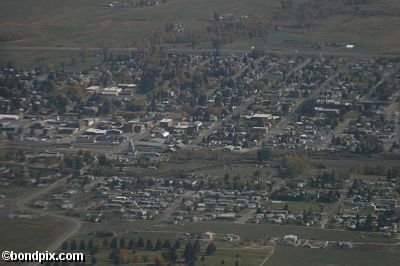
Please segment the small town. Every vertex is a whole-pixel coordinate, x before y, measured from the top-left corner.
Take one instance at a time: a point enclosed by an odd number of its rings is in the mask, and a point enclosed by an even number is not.
[[[0,226],[2,251],[19,253],[44,252],[54,254],[53,260],[1,258],[17,265],[58,265],[247,266],[338,265],[342,266],[399,265],[400,239],[400,55],[398,30],[400,6],[392,0],[292,0],[204,1],[184,0],[138,1],[75,0],[59,3],[33,1],[31,10],[19,0],[5,0],[0,6],[0,58]],[[82,255],[81,259],[54,259],[61,254]]]

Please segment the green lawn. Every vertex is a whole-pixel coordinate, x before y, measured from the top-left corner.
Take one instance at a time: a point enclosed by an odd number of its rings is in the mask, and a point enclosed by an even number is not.
[[[169,233],[168,236],[172,236],[175,232],[179,233],[190,232],[202,233],[206,231],[211,231],[220,234],[238,234],[241,238],[241,240],[250,239],[254,240],[263,239],[271,237],[281,237],[288,234],[292,234],[297,235],[301,238],[306,239],[312,239],[334,241],[374,242],[385,243],[396,241],[392,239],[384,238],[377,234],[369,234],[352,231],[324,230],[319,228],[287,225],[259,224],[236,224],[228,222],[206,222],[192,223],[160,225],[155,222],[147,222],[143,221],[129,222],[114,221],[111,223],[109,222],[97,224],[83,224],[82,233],[103,230],[113,231],[119,234],[136,231],[142,232],[146,229],[149,231],[143,232],[148,236],[154,234],[154,239],[158,238],[161,233]],[[142,233],[138,233],[136,238],[140,237]]]
[[[25,193],[33,193],[38,190],[40,189],[38,188],[27,188],[12,186],[10,187],[1,187],[0,190],[0,194],[1,194],[5,195],[6,199],[5,197],[6,200],[10,199],[14,199],[20,197]]]
[[[316,202],[304,202],[286,201],[288,202],[277,203],[273,203],[270,205],[271,209],[282,208],[287,204],[289,208],[289,210],[294,211],[299,211],[308,210],[311,208],[315,211],[319,211],[320,209],[320,203]],[[329,206],[328,204],[324,204],[325,209],[328,205]]]
[[[136,263],[140,263],[144,262],[144,257],[147,257],[147,259],[149,263],[153,263],[155,258],[162,258],[161,253],[161,251],[152,251],[138,250],[134,252],[136,253],[128,252],[127,258],[129,263],[124,265],[134,265],[132,261],[136,261]],[[109,258],[111,251],[111,249],[107,250],[100,250],[100,252],[96,254],[96,258],[98,259],[98,263],[95,265],[102,266],[112,265],[113,263]]]
[[[308,265],[317,266],[325,266],[329,265],[342,266],[374,266],[378,265],[393,266],[400,264],[400,257],[398,256],[399,248],[389,248],[384,251],[374,251],[366,250],[362,251],[358,250],[330,249],[313,249],[303,248],[281,247],[277,247],[273,255],[266,264],[266,266],[310,266]]]
[[[19,251],[40,250],[50,245],[56,236],[60,235],[65,230],[63,221],[46,218],[42,218],[29,220],[21,219],[8,219],[4,218],[0,220],[0,250],[10,250]]]
[[[239,265],[244,266],[259,265],[266,257],[270,255],[270,251],[259,249],[261,250],[243,249],[222,249],[217,246],[217,251],[214,255],[210,256],[205,256],[205,260],[201,263],[201,256],[196,263],[196,266],[211,265],[221,265],[221,262],[224,261],[224,265],[228,265],[231,266],[235,265],[235,262],[238,261]]]
[[[109,8],[105,6],[112,2],[105,0],[88,0],[84,1],[76,0],[65,1],[35,0],[30,1],[29,6],[22,0],[3,0],[0,4],[0,27],[3,33],[13,31],[25,37],[23,40],[5,45],[18,45],[22,46],[31,45],[58,45],[65,46],[81,44],[90,45],[98,45],[102,44],[122,47],[131,45],[133,41],[155,30],[163,29],[166,22],[174,22],[183,23],[189,28],[197,28],[213,16],[214,12],[224,15],[228,14],[243,15],[262,15],[270,13],[274,8],[279,6],[279,0],[236,0],[232,1],[194,0],[168,0],[166,4],[155,7],[133,8]]]
[[[187,30],[195,31],[203,29],[215,12],[221,15],[240,15],[260,16],[267,15],[272,17],[280,11],[280,0],[201,0],[168,0],[166,4],[155,7],[133,8],[108,8],[109,0],[72,0],[66,1],[32,0],[27,5],[25,0],[1,0],[0,5],[0,46],[33,46],[124,47],[129,47],[137,45],[136,41],[156,31],[162,32],[166,22],[183,23]],[[325,41],[336,42],[353,43],[357,46],[351,51],[344,49],[328,48],[327,52],[333,50],[337,52],[400,53],[400,32],[397,30],[400,24],[400,19],[397,15],[400,10],[399,2],[394,0],[378,0],[366,5],[359,5],[358,8],[362,11],[368,12],[372,10],[378,13],[374,16],[357,16],[341,15],[329,17],[320,20],[318,25],[308,29],[286,28],[271,32],[266,43],[264,39],[252,39],[240,40],[222,47],[228,49],[248,49],[252,46],[260,48],[307,51],[311,50],[305,43]],[[52,52],[40,52],[41,55],[15,52],[4,52],[0,53],[0,65],[4,65],[9,61],[15,61],[17,65],[24,63],[22,58],[28,58],[26,65],[30,61],[44,60],[61,62],[67,60],[68,56]],[[389,13],[388,15],[379,15],[379,11]],[[204,43],[199,46],[208,47],[210,43]],[[299,3],[305,0],[297,0],[295,4]]]
[[[224,167],[218,167],[207,169],[202,170],[195,173],[206,175],[206,174],[214,176],[221,177],[225,176],[225,174],[229,174],[232,178],[237,175],[239,175],[242,177],[247,176],[251,176],[253,175],[255,171],[260,171],[261,175],[259,176],[264,177],[266,176],[264,175],[272,176],[270,175],[275,175],[277,173],[276,169],[270,168],[259,168],[257,167],[253,164],[235,164],[231,166],[233,167],[222,168]]]

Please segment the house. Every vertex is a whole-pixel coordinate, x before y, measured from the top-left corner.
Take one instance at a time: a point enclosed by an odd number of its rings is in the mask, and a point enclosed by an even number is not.
[[[107,130],[96,129],[94,128],[91,128],[87,129],[84,133],[84,135],[105,135],[107,132]]]
[[[93,126],[96,121],[96,119],[92,118],[86,118],[79,121],[79,123],[80,128],[82,127],[86,127]]]
[[[167,119],[165,118],[161,120],[160,123],[160,127],[166,129],[171,128],[173,125],[174,121],[171,119]]]
[[[110,88],[105,88],[102,92],[101,94],[107,96],[118,96],[119,94],[122,90],[121,88],[113,87],[108,87]]]
[[[70,127],[58,127],[57,130],[58,133],[61,134],[65,134],[70,135],[78,133],[79,129],[78,128]]]
[[[118,84],[118,88],[122,89],[122,92],[121,90],[120,95],[128,96],[132,96],[136,91],[136,84]]]
[[[208,241],[213,241],[215,237],[215,233],[208,231],[206,232],[204,232],[201,237],[203,239],[201,240]]]
[[[45,209],[48,205],[48,202],[46,201],[37,201],[34,203],[34,207],[39,208]]]
[[[145,130],[145,125],[141,124],[136,124],[135,126],[134,124],[133,131],[136,133],[140,133]]]
[[[221,149],[225,152],[230,152],[234,151],[235,147],[231,145],[228,145],[223,148]]]
[[[19,120],[20,118],[20,116],[16,115],[0,114],[0,120]]]
[[[97,93],[101,91],[101,90],[100,86],[91,86],[85,89],[86,93],[91,94]]]
[[[298,240],[298,237],[295,235],[285,235],[282,239],[282,244],[287,245],[296,245]]]
[[[268,127],[253,127],[252,130],[253,133],[260,134],[267,134],[268,132]]]

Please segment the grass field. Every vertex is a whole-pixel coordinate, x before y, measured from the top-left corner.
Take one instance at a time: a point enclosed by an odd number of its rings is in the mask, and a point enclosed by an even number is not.
[[[235,265],[235,262],[238,261],[239,265],[244,266],[259,265],[266,257],[270,255],[270,252],[265,250],[259,250],[245,249],[247,250],[239,249],[221,249],[217,247],[217,252],[213,256],[209,256],[205,257],[205,262],[197,261],[196,266],[211,265],[221,265],[221,262],[224,261],[224,265],[228,265],[231,266]]]
[[[349,241],[366,243],[370,242],[387,243],[395,242],[395,239],[384,238],[376,234],[369,234],[352,231],[326,230],[313,227],[308,227],[284,225],[260,224],[237,224],[226,222],[205,222],[193,223],[160,225],[155,222],[143,222],[145,221],[129,222],[108,221],[103,224],[83,224],[82,233],[87,233],[102,230],[112,231],[118,234],[124,234],[127,232],[140,231],[148,237],[154,234],[154,238],[160,237],[164,234],[168,234],[168,238],[176,233],[193,232],[198,233],[202,233],[206,231],[211,231],[220,234],[236,234],[240,236],[242,240],[250,239],[253,240],[264,239],[272,237],[281,237],[288,234],[298,235],[299,238],[333,241]],[[140,237],[142,233],[138,233],[136,237]],[[145,229],[149,231],[144,232]]]
[[[143,262],[143,257],[147,257],[149,263],[152,263],[156,257],[161,258],[161,251],[151,251],[139,250],[141,251],[136,251],[134,254],[130,253],[128,255],[128,260],[133,262],[134,258],[138,263]],[[97,256],[98,262],[96,265],[101,266],[105,266],[113,264],[113,263],[109,258],[111,250],[105,250],[107,251],[102,251],[95,255]],[[130,264],[124,264],[127,265],[132,265],[132,263]]]
[[[273,255],[265,265],[268,266],[307,266],[305,265],[322,266],[332,265],[339,266],[374,266],[378,265],[393,266],[400,264],[400,257],[398,256],[399,248],[389,248],[383,251],[372,251],[368,250],[362,251],[357,250],[323,249],[292,248],[292,247],[277,247]]]
[[[221,15],[249,15],[260,16],[267,15],[272,17],[278,12],[282,12],[279,0],[201,0],[168,0],[166,4],[155,7],[131,8],[110,8],[106,6],[112,1],[106,0],[71,0],[67,1],[31,0],[29,4],[22,0],[2,0],[0,4],[0,47],[9,46],[15,46],[102,47],[130,47],[135,46],[137,41],[155,31],[162,32],[166,22],[184,23],[186,30],[200,30],[212,16],[216,12]],[[400,2],[393,0],[378,0],[366,5],[358,5],[359,10],[365,12],[375,11],[376,15],[372,16],[362,16],[338,15],[319,20],[318,25],[308,29],[286,28],[273,32],[268,36],[267,45],[263,39],[239,40],[222,48],[229,49],[248,49],[252,46],[262,49],[266,48],[274,50],[279,49],[291,51],[306,51],[310,50],[306,43],[325,42],[337,42],[352,43],[356,45],[355,49],[351,50],[336,48],[329,48],[325,51],[330,51],[346,53],[350,52],[367,53],[400,53],[400,33],[397,29],[400,25],[400,19],[397,15],[400,11]],[[54,61],[58,63],[66,61],[71,54],[48,52],[32,53],[10,52],[0,51],[0,65],[4,65],[9,61],[15,61],[16,65],[26,66],[43,61]],[[200,47],[209,47],[210,43],[202,43]],[[306,0],[296,0],[296,4]]]
[[[28,6],[24,0],[5,0],[0,2],[0,27],[3,33],[14,32],[23,39],[8,45],[24,46],[29,45],[39,46],[44,45],[62,46],[77,45],[104,45],[125,47],[131,45],[133,41],[145,35],[153,30],[163,29],[165,22],[171,22],[184,23],[188,28],[199,27],[201,21],[211,19],[215,11],[220,14],[250,15],[261,15],[272,12],[273,8],[279,6],[279,0],[235,0],[231,1],[195,0],[170,0],[165,4],[158,7],[130,8],[109,8],[105,6],[111,2],[107,0],[90,0],[82,1],[76,0],[64,1],[32,0]]]
[[[43,219],[43,218],[29,220],[17,219],[10,219],[0,218],[0,250],[28,251],[33,250],[40,250],[50,245],[54,238],[64,231],[64,223],[61,221],[48,218]]]
[[[274,203],[270,204],[271,209],[282,208],[287,204],[289,208],[289,210],[294,211],[299,211],[308,210],[311,208],[315,211],[321,210],[320,209],[320,203],[316,202],[302,202],[289,201],[285,202],[279,203]],[[324,206],[325,208],[332,204],[324,204]]]
[[[31,193],[32,193],[38,190],[40,188],[27,188],[12,186],[7,188],[1,187],[0,190],[0,194],[4,195],[7,200],[14,199],[15,199],[22,196],[23,194],[28,192]]]

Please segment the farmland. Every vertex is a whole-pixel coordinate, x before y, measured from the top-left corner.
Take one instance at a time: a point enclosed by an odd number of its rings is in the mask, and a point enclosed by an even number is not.
[[[32,249],[53,252],[84,252],[87,264],[100,265],[142,263],[160,265],[273,265],[397,265],[400,242],[400,35],[400,4],[394,0],[123,0],[72,0],[66,1],[32,0],[29,5],[23,0],[3,0],[0,4],[0,182],[0,248],[22,251]]]
[[[109,1],[101,0],[74,1],[60,2],[34,0],[28,8],[23,0],[5,0],[0,3],[0,47],[24,47],[23,51],[18,52],[0,51],[0,62],[3,66],[8,62],[14,62],[17,66],[45,65],[49,63],[55,65],[68,63],[73,56],[81,69],[88,66],[88,62],[80,62],[81,55],[75,51],[29,51],[30,47],[132,47],[143,46],[142,40],[157,32],[163,32],[166,22],[182,23],[187,31],[202,33],[214,13],[224,16],[228,15],[241,16],[245,15],[275,17],[284,16],[286,11],[282,11],[278,0],[223,1],[171,0],[159,6],[151,6],[138,8],[126,7],[108,7]],[[395,54],[399,52],[399,32],[396,30],[400,24],[400,19],[396,15],[399,10],[397,2],[392,0],[379,0],[366,5],[357,6],[359,14],[372,12],[373,16],[351,15],[347,14],[331,16],[317,21],[314,26],[305,28],[284,27],[276,31],[271,31],[267,38],[243,38],[224,45],[223,49],[246,50],[253,46],[259,49],[282,50],[292,53],[299,51],[348,53]],[[346,43],[355,43],[355,49],[350,51],[343,48],[335,48],[329,47],[316,51],[312,44],[325,42]],[[198,43],[198,48],[212,48],[211,42]],[[304,1],[295,1],[294,7],[287,15],[293,16],[296,5]],[[181,43],[176,47],[189,48],[189,44]],[[92,57],[91,63],[100,61],[98,57]],[[275,23],[287,23],[275,18]]]

